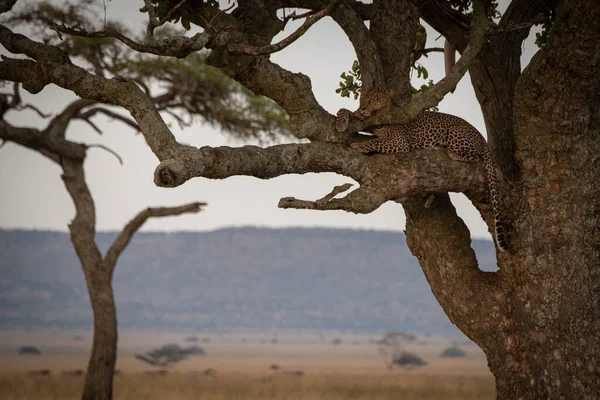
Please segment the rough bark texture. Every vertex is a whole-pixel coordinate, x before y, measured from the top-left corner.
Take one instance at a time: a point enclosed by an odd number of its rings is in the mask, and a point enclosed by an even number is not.
[[[133,83],[95,76],[71,63],[57,48],[33,42],[0,26],[0,41],[10,52],[28,55],[30,60],[4,59],[0,63],[0,78],[26,82],[30,91],[38,91],[51,82],[93,100],[119,105],[130,111],[160,163],[154,174],[155,184],[171,188],[195,177],[222,178],[234,175],[249,175],[265,179],[290,173],[335,172],[355,179],[360,187],[340,199],[330,194],[314,202],[284,197],[279,206],[368,213],[390,200],[402,203],[407,215],[407,243],[419,261],[435,295],[451,320],[486,352],[500,399],[598,399],[600,391],[600,204],[600,41],[600,8],[595,0],[556,1],[556,20],[548,43],[521,74],[519,56],[526,29],[551,2],[542,0],[514,0],[497,27],[492,27],[482,11],[486,1],[474,1],[473,17],[454,11],[446,0],[375,0],[372,5],[348,0],[330,14],[347,33],[359,57],[366,84],[384,82],[398,104],[362,121],[352,120],[348,132],[336,132],[333,117],[316,102],[309,78],[272,63],[266,54],[273,37],[283,26],[275,11],[283,7],[304,7],[320,12],[331,4],[324,0],[246,0],[231,15],[185,3],[179,11],[190,21],[206,28],[205,45],[213,50],[209,62],[256,93],[275,99],[289,114],[293,133],[312,142],[260,148],[253,146],[196,149],[178,144],[154,107]],[[377,125],[406,122],[450,92],[468,68],[484,115],[492,154],[507,179],[499,181],[499,192],[510,251],[498,254],[498,273],[481,272],[470,244],[470,233],[443,192],[456,191],[467,194],[488,225],[493,227],[482,165],[451,161],[442,151],[422,150],[400,155],[363,155],[346,146],[360,137],[355,133]],[[448,39],[462,54],[449,76],[423,95],[410,96],[408,68],[419,15]],[[0,124],[0,134],[25,145],[36,146],[48,157],[58,150],[55,143],[26,129],[19,134]],[[199,43],[179,37],[180,47],[174,46],[163,54],[182,56]],[[431,208],[423,206],[430,193],[442,193]],[[159,55],[160,47],[147,45],[145,50]],[[99,304],[93,309],[108,315],[106,305]],[[81,254],[94,260],[98,257],[94,251]],[[81,149],[60,147],[60,151],[76,152]],[[359,21],[371,20],[370,30]],[[107,343],[112,339],[110,331],[104,333]],[[347,184],[331,193],[347,191]]]
[[[498,352],[488,354],[491,369],[498,379],[498,392],[506,398],[595,399],[600,395],[600,335],[600,196],[600,77],[597,72],[600,61],[600,30],[597,23],[600,13],[596,1],[558,2],[556,23],[548,45],[532,61],[518,81],[515,96],[516,157],[522,172],[522,186],[519,194],[527,199],[515,218],[513,237],[517,238],[513,256],[503,269],[504,278],[513,290],[507,293],[507,317],[512,328],[506,343],[506,355]]]

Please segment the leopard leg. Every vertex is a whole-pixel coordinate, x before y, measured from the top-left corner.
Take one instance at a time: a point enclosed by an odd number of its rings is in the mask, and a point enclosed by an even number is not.
[[[348,127],[352,114],[350,110],[342,108],[337,112],[336,117],[336,122],[335,126],[337,132],[344,132]]]
[[[455,161],[472,162],[478,161],[482,159],[481,155],[480,155],[475,146],[467,142],[468,143],[451,143],[448,145],[448,149],[447,153],[450,158]]]
[[[350,146],[355,149],[363,153],[369,153],[373,152],[382,153],[406,153],[410,151],[410,147],[406,139],[402,138],[398,138],[393,142],[386,138],[381,138],[377,137],[375,138],[359,142],[352,143]]]

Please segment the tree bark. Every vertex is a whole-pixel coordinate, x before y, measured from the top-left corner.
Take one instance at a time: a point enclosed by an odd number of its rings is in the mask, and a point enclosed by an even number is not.
[[[113,388],[113,379],[117,355],[117,318],[115,301],[111,282],[112,276],[103,273],[92,273],[86,276],[86,280],[93,311],[94,323],[94,331],[92,352],[89,359],[82,400],[112,400]]]

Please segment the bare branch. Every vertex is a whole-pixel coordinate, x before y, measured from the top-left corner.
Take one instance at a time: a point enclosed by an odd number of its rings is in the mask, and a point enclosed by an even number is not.
[[[350,189],[353,185],[348,183],[347,184],[335,186],[331,192],[322,198],[316,201],[316,202],[321,204],[329,202],[330,200],[338,194],[342,193]]]
[[[52,115],[44,113],[36,107],[30,104],[27,104],[14,108],[19,111],[27,109],[30,109],[37,113],[41,118],[48,118]]]
[[[256,47],[244,44],[236,43],[231,44],[227,46],[228,52],[252,55],[262,55],[274,53],[283,49],[288,46],[299,38],[315,23],[332,12],[343,0],[334,0],[329,6],[322,10],[307,17],[304,23],[293,33],[276,44]]]
[[[44,133],[54,140],[60,139],[64,140],[67,128],[72,119],[76,117],[82,109],[97,102],[93,100],[83,99],[77,99],[67,106],[62,112],[52,119],[44,131]]]
[[[71,142],[58,140],[53,140],[43,133],[36,129],[30,128],[15,127],[3,120],[0,120],[0,139],[17,143],[21,145],[40,152],[44,151],[44,154],[52,153],[56,157],[49,157],[58,162],[58,156],[80,160],[83,160],[85,156],[85,146]]]
[[[184,4],[186,0],[182,0],[172,8],[168,11],[164,18],[159,21],[154,10],[154,8],[151,2],[147,0],[144,1],[148,13],[149,19],[147,26],[146,33],[146,41],[150,41],[152,39],[153,35],[155,29],[165,24],[169,20],[170,20],[174,12],[178,9]]]
[[[133,236],[146,221],[148,218],[155,217],[175,216],[187,213],[196,213],[200,211],[202,206],[206,206],[206,203],[197,202],[175,207],[148,208],[142,211],[136,216],[124,227],[107,252],[103,260],[103,264],[106,269],[112,273],[119,257],[130,241]]]
[[[91,124],[90,120],[88,119],[98,113],[104,114],[109,117],[120,121],[124,123],[139,132],[140,131],[140,127],[135,121],[120,114],[112,111],[103,107],[96,107],[88,109],[84,112],[77,115],[77,118],[82,119]]]
[[[337,187],[329,194],[323,198],[315,201],[310,201],[302,200],[291,197],[286,197],[279,200],[278,207],[284,209],[290,208],[295,209],[328,210],[342,210],[358,214],[367,214],[375,210],[388,200],[385,193],[368,186],[359,188],[353,191],[346,196],[339,199],[333,199],[333,196],[349,189],[353,185],[349,184],[345,184]]]
[[[139,52],[165,56],[170,56],[178,58],[184,58],[191,53],[204,49],[210,38],[210,34],[206,32],[199,33],[190,38],[183,36],[173,36],[157,40],[151,40],[143,44],[132,39],[114,29],[108,29],[101,31],[89,32],[84,29],[77,27],[69,27],[65,25],[59,25],[51,21],[46,21],[49,25],[58,32],[69,34],[75,36],[90,38],[114,38],[120,41],[132,49]]]
[[[445,40],[444,47],[444,60],[445,72],[445,76],[448,76],[451,72],[456,62],[456,53],[455,49],[449,40]]]
[[[91,145],[86,145],[87,148],[99,148],[104,150],[115,156],[121,165],[124,165],[123,160],[121,156],[113,150],[106,146],[101,144],[93,144]]]

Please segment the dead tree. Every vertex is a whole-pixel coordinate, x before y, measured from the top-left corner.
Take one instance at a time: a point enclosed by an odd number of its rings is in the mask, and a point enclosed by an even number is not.
[[[195,148],[178,144],[149,97],[130,80],[104,78],[73,65],[63,50],[15,34],[7,27],[0,27],[0,42],[8,52],[28,58],[5,57],[0,64],[0,78],[23,83],[32,94],[53,83],[86,98],[124,107],[130,112],[160,162],[153,177],[157,186],[174,187],[196,177],[220,179],[235,175],[248,175],[266,179],[291,173],[334,172],[354,179],[360,186],[344,197],[305,201],[286,197],[279,206],[369,213],[388,200],[402,204],[407,217],[406,231],[408,246],[419,261],[435,295],[450,319],[486,353],[500,399],[595,399],[600,391],[600,328],[600,179],[600,140],[600,74],[596,73],[600,55],[600,8],[593,0],[513,0],[500,20],[488,17],[493,2],[482,0],[465,1],[427,0],[375,0],[371,5],[352,0],[239,0],[234,10],[220,10],[216,1],[188,2],[168,1],[145,1],[149,19],[145,41],[136,41],[113,29],[89,31],[75,24],[54,26],[59,32],[93,38],[115,37],[137,51],[168,57],[184,57],[207,47],[212,50],[207,61],[249,89],[276,101],[288,113],[292,133],[311,142],[267,147]],[[491,151],[503,177],[499,190],[510,250],[497,256],[499,272],[482,272],[478,267],[469,232],[445,192],[464,192],[489,226],[493,225],[482,164],[455,162],[439,151],[421,150],[402,155],[361,155],[348,146],[359,135],[336,132],[334,118],[317,103],[307,76],[287,70],[270,61],[269,54],[284,49],[322,17],[330,16],[346,33],[356,52],[364,86],[386,86],[397,104],[364,120],[351,120],[350,130],[357,133],[378,125],[406,123],[450,93],[468,69],[483,114]],[[419,18],[434,28],[461,54],[448,76],[423,93],[412,95],[409,74]],[[522,72],[520,62],[521,44],[541,15],[546,29],[543,47]],[[294,15],[276,13],[283,7],[310,9],[301,28],[278,44],[272,41]],[[156,37],[154,29],[170,20],[200,26],[204,31],[193,36]],[[431,208],[422,206],[430,193],[442,193]]]

